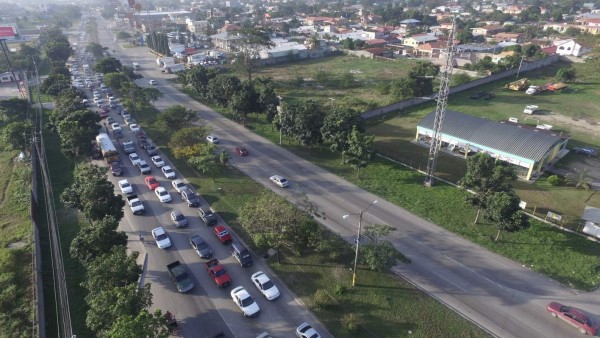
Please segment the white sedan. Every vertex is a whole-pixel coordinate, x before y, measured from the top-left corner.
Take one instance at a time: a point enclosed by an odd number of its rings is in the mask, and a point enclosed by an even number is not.
[[[219,143],[219,139],[215,136],[214,135],[210,135],[206,137],[206,140],[209,142],[214,144],[218,144]]]
[[[115,131],[121,131],[122,129],[119,123],[113,123],[111,126],[112,130]]]
[[[140,128],[138,124],[134,123],[132,124],[130,124],[129,127],[131,130],[131,131],[136,133],[140,131]]]
[[[129,194],[133,193],[133,188],[126,178],[125,180],[120,180],[118,183],[120,189],[123,194]]]
[[[172,185],[179,194],[180,192],[180,195],[183,190],[187,190],[188,188],[185,182],[181,179],[177,179],[177,180],[172,181]]]
[[[169,192],[163,187],[157,187],[154,191],[160,202],[167,203],[172,201],[172,198]]]
[[[244,316],[249,317],[253,317],[257,315],[260,311],[260,307],[258,305],[246,290],[242,286],[238,286],[232,290],[230,294],[234,302],[243,312]]]
[[[151,85],[155,85],[158,83],[154,80],[149,80],[149,84]]]
[[[289,186],[290,184],[290,183],[287,179],[280,175],[275,175],[270,177],[270,181],[277,185],[278,186],[283,188]]]
[[[159,168],[160,168],[166,165],[164,161],[160,156],[156,155],[157,156],[152,156],[151,159],[155,166]]]
[[[158,227],[152,230],[152,235],[157,244],[158,248],[163,249],[165,249],[171,246],[171,242],[169,237],[164,228],[162,227]]]
[[[251,276],[252,281],[258,289],[265,297],[268,300],[273,300],[279,297],[280,293],[278,289],[265,273],[261,271],[258,271]]]
[[[174,170],[169,166],[163,166],[161,169],[161,170],[166,178],[171,179],[175,178],[176,176],[176,174]]]
[[[139,156],[135,152],[130,154],[129,153],[129,158],[133,166],[137,166],[140,162],[141,160]]]

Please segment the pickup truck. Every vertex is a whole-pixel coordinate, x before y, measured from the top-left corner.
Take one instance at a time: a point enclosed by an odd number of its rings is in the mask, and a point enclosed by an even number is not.
[[[122,146],[123,150],[126,154],[129,154],[135,152],[136,150],[134,142],[130,140],[126,140],[122,142]]]
[[[126,197],[127,202],[131,210],[134,215],[138,215],[144,213],[145,210],[142,202],[138,197],[137,195],[132,195]]]
[[[206,265],[209,276],[214,280],[218,287],[224,287],[228,286],[231,282],[231,278],[223,266],[219,262],[217,259],[213,259],[205,263]]]
[[[175,282],[177,289],[180,293],[184,293],[189,291],[195,286],[188,274],[186,269],[183,267],[179,261],[175,261],[175,262],[168,264],[167,267],[172,280]]]

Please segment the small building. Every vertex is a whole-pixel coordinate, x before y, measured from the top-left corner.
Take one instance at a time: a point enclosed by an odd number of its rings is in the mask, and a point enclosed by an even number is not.
[[[442,130],[442,141],[448,150],[462,150],[466,156],[479,152],[484,152],[499,160],[505,161],[515,166],[519,175],[527,180],[542,173],[548,164],[557,160],[567,153],[566,146],[568,137],[550,130],[544,130],[516,124],[499,122],[481,118],[450,110],[446,110]],[[417,125],[416,140],[422,142],[429,142],[433,136],[433,129],[435,114],[435,110],[423,118]]]
[[[505,29],[506,28],[500,25],[487,25],[489,26],[472,28],[471,27],[471,31],[474,36],[491,36],[499,33],[504,32]]]
[[[384,47],[387,43],[388,42],[384,39],[374,39],[370,40],[367,40],[366,43],[367,44],[369,48],[382,47]]]
[[[438,41],[438,38],[432,35],[426,34],[418,34],[404,39],[403,41],[403,45],[411,47],[416,48],[420,45],[421,45],[432,42]]]
[[[227,32],[222,32],[210,36],[211,42],[215,47],[229,52],[236,50],[236,49],[240,42],[241,37],[237,34],[231,34]]]
[[[519,33],[512,33],[502,32],[494,35],[493,38],[496,42],[507,42],[522,43],[523,41],[523,34]]]
[[[573,56],[579,57],[591,51],[591,48],[585,46],[573,39],[568,40],[556,41],[552,44],[557,47],[556,52],[558,55]]]

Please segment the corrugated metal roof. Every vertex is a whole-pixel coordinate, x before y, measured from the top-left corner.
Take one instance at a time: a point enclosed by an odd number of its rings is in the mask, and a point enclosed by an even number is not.
[[[531,160],[538,161],[555,145],[563,140],[561,137],[543,132],[520,127],[515,125],[493,121],[450,110],[446,110],[442,129],[442,133],[446,135],[461,139],[469,143],[483,146]],[[418,123],[419,127],[433,130],[435,112],[431,112]]]

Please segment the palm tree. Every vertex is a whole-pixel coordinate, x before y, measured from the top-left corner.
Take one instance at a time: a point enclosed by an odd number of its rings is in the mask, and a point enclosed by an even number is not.
[[[574,169],[574,172],[567,175],[566,178],[567,183],[574,185],[576,189],[581,187],[586,190],[590,190],[590,184],[592,180],[590,176],[589,177],[589,172],[587,168],[581,169]]]

